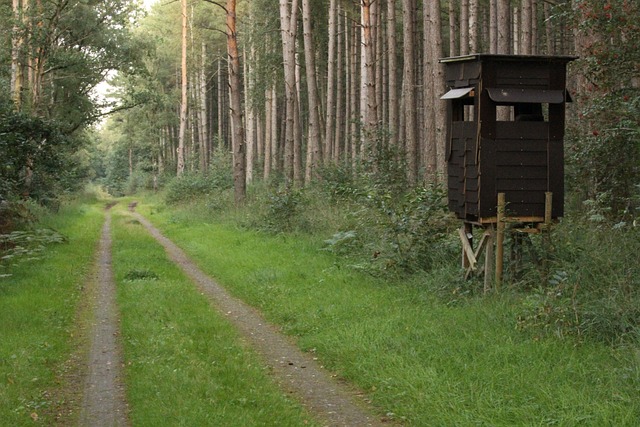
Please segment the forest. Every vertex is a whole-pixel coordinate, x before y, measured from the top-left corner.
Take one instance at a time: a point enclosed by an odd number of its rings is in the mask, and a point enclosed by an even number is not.
[[[627,0],[9,0],[0,2],[0,323],[8,326],[0,331],[0,416],[16,425],[68,425],[79,420],[81,363],[93,297],[101,223],[111,224],[113,267],[121,324],[131,425],[270,425],[306,425],[315,418],[281,391],[227,321],[231,310],[216,318],[202,288],[195,289],[142,227],[147,218],[205,272],[267,319],[334,378],[358,391],[380,422],[402,425],[540,424],[635,425],[638,418],[640,311],[640,72],[640,2]],[[506,233],[503,284],[488,284],[481,274],[465,273],[461,223],[447,206],[450,153],[445,62],[477,55],[560,58],[567,61],[563,152],[563,214],[539,234]]]
[[[244,224],[274,231],[322,231],[333,250],[348,253],[373,268],[403,274],[427,271],[452,256],[455,222],[446,213],[446,103],[439,99],[445,91],[442,58],[480,53],[576,57],[568,66],[569,103],[566,118],[565,157],[567,218],[559,225],[557,242],[571,253],[574,237],[587,246],[614,232],[622,237],[614,252],[626,259],[633,251],[640,200],[640,92],[638,4],[625,0],[558,1],[530,0],[395,1],[281,0],[277,6],[272,0],[158,2],[67,0],[15,0],[2,6],[1,92],[0,230],[9,259],[17,254],[11,233],[29,226],[42,209],[54,210],[89,181],[98,184],[114,197],[145,191],[162,191],[169,206],[203,202],[213,215],[245,208]],[[639,295],[634,267],[621,260],[620,280],[598,284],[579,264],[594,254],[585,248],[563,260],[555,260],[561,279],[551,282],[569,289],[586,279],[594,285],[595,300],[628,307]],[[620,309],[613,328],[624,335],[637,327],[638,311]],[[540,277],[525,279],[514,273],[512,280],[538,287]],[[541,304],[555,304],[544,291]]]

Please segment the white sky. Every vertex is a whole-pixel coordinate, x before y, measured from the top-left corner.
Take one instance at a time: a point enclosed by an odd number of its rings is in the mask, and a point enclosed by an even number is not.
[[[143,3],[146,9],[149,10],[153,4],[157,2],[157,0],[143,0]]]

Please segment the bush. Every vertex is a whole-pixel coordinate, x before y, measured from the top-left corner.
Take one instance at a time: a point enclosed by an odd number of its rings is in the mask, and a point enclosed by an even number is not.
[[[637,341],[640,333],[640,264],[632,261],[630,255],[640,253],[640,228],[629,224],[596,224],[566,220],[557,227],[552,236],[554,244],[553,257],[550,261],[550,273],[546,279],[541,277],[538,286],[525,298],[518,322],[520,328],[532,330],[538,333],[551,333],[561,336],[567,335],[584,336],[611,343]]]
[[[233,187],[233,181],[231,169],[231,156],[219,154],[212,162],[208,173],[192,172],[185,172],[179,177],[174,178],[167,184],[166,189],[165,199],[167,203],[172,204],[193,200],[203,196],[207,197]]]
[[[288,188],[277,190],[268,197],[267,208],[266,214],[263,218],[263,224],[262,229],[271,232],[279,233],[284,232],[299,231],[307,228],[304,218],[301,214],[304,207],[308,202],[305,196],[304,190],[299,190],[286,187]]]

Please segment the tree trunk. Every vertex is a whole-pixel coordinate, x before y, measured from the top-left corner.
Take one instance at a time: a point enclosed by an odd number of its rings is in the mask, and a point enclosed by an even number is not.
[[[398,91],[398,75],[397,52],[396,23],[396,0],[388,0],[387,15],[388,72],[388,118],[390,137],[390,144],[395,148],[398,144],[398,130],[399,114]]]
[[[350,85],[350,109],[351,113],[350,120],[350,146],[352,165],[355,170],[358,155],[357,144],[359,140],[358,129],[358,121],[359,116],[358,109],[358,68],[359,70],[358,63],[359,53],[358,49],[360,45],[358,35],[358,24],[354,22],[351,27],[351,44]]]
[[[469,49],[470,53],[478,53],[480,44],[479,43],[479,21],[478,17],[479,11],[479,0],[470,0],[469,5],[469,20],[468,24],[469,30]]]
[[[254,54],[253,49],[250,57],[247,57],[246,48],[244,51],[244,56],[245,60],[243,64],[244,70],[243,74],[244,80],[244,93],[245,125],[246,149],[246,180],[247,184],[251,183],[253,179],[253,175],[254,161],[256,149],[255,138],[255,116],[253,112],[254,111],[249,97],[253,87],[253,72],[249,68],[249,64],[254,61]]]
[[[328,42],[327,93],[325,123],[324,150],[324,158],[327,163],[335,151],[334,145],[338,142],[334,138],[337,118],[336,111],[336,71],[337,55],[338,49],[336,49],[337,45],[338,29],[338,20],[337,11],[338,9],[337,0],[330,0],[329,11],[329,20],[328,24],[329,36]]]
[[[438,60],[432,43],[435,30],[433,22],[431,0],[422,0],[423,11],[423,26],[424,30],[423,39],[424,43],[423,48],[424,63],[423,76],[424,107],[422,120],[425,128],[425,178],[426,182],[436,182],[437,160],[435,112],[436,104],[443,102],[436,97],[433,75],[434,68]]]
[[[279,6],[282,41],[284,74],[285,80],[285,95],[286,103],[285,112],[286,116],[284,142],[284,171],[287,184],[292,184],[294,180],[294,157],[295,131],[296,121],[295,117],[297,114],[296,107],[295,44],[297,25],[297,0],[293,0],[290,7],[288,0],[279,0]]]
[[[21,52],[23,48],[24,38],[19,23],[22,16],[22,5],[20,0],[13,0],[12,5],[14,20],[12,35],[11,66],[11,77],[10,86],[11,94],[16,110],[20,110],[21,108],[23,77],[23,66],[21,58]]]
[[[497,53],[500,54],[510,54],[509,43],[510,27],[509,23],[510,15],[510,0],[497,0]]]
[[[337,63],[336,84],[337,88],[334,112],[333,110],[332,112],[327,105],[328,114],[335,116],[335,128],[332,146],[332,153],[331,157],[334,163],[338,164],[340,158],[342,153],[341,146],[343,142],[342,133],[342,125],[344,117],[342,105],[345,98],[343,95],[345,86],[343,77],[344,75],[344,64],[342,50],[344,43],[344,38],[342,20],[338,18],[338,23],[336,43]],[[327,129],[329,126],[327,122]]]
[[[242,112],[242,83],[240,77],[240,66],[237,42],[236,23],[236,0],[227,0],[226,8],[227,38],[227,46],[230,64],[230,74],[229,78],[230,84],[232,129],[234,133],[233,138],[233,167],[234,189],[234,197],[236,204],[243,204],[246,194],[246,180],[244,136],[244,130]]]
[[[459,32],[456,18],[455,0],[449,0],[449,56],[453,57],[458,54],[457,43],[456,43]]]
[[[489,11],[489,29],[489,52],[492,54],[496,54],[498,51],[498,25],[497,4],[498,0],[490,0]]]
[[[405,122],[405,129],[407,168],[407,177],[410,185],[415,185],[417,181],[418,167],[418,144],[416,132],[416,120],[415,69],[415,58],[414,51],[415,47],[414,32],[414,16],[416,12],[414,0],[403,0],[404,51],[403,92],[403,102]]]
[[[469,29],[470,25],[469,16],[469,0],[461,0],[460,13],[460,55],[467,55],[469,52]]]
[[[181,0],[182,25],[181,52],[181,94],[180,117],[180,124],[179,139],[177,157],[177,175],[179,176],[183,174],[185,169],[185,138],[187,123],[187,111],[188,95],[187,90],[188,86],[187,77],[187,0]]]
[[[207,62],[206,46],[204,42],[201,43],[201,65],[199,79],[199,95],[200,101],[199,122],[199,126],[201,153],[201,169],[203,172],[207,170],[209,163],[209,145],[210,145],[208,129],[207,100],[207,87],[206,74],[205,70]]]
[[[365,111],[361,111],[362,122],[365,127],[365,134],[368,132],[373,132],[377,124],[377,112],[375,82],[375,51],[371,17],[371,5],[374,0],[361,0],[361,10],[363,58],[365,62],[361,65],[363,71],[361,85],[362,89],[361,98],[361,108]]]
[[[307,89],[309,114],[307,152],[307,158],[305,174],[305,180],[306,184],[310,184],[315,175],[317,167],[321,161],[320,140],[320,107],[316,77],[315,50],[313,43],[312,33],[311,18],[312,14],[309,0],[302,0],[303,28]]]

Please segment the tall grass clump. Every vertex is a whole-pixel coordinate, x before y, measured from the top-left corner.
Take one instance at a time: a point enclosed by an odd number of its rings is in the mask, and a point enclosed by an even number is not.
[[[552,235],[553,247],[546,276],[538,276],[537,284],[525,298],[520,323],[521,327],[555,334],[560,336],[568,334],[600,340],[610,343],[640,342],[640,265],[633,259],[640,251],[640,228],[631,224],[619,223],[615,224],[568,218],[556,227]]]

